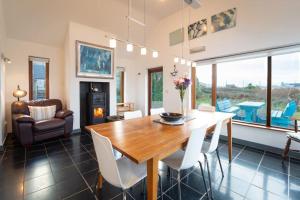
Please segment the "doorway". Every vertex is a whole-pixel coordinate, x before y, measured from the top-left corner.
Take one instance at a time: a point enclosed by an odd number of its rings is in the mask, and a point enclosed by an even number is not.
[[[150,109],[153,108],[159,108],[163,107],[163,67],[155,67],[157,68],[152,68],[148,69],[148,113],[150,116]]]

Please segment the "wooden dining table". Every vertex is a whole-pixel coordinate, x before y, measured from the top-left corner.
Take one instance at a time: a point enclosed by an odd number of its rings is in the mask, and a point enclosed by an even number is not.
[[[157,199],[158,167],[158,161],[170,155],[185,146],[190,136],[192,130],[198,128],[205,126],[207,127],[207,134],[210,134],[219,120],[224,120],[224,124],[227,124],[228,142],[228,157],[230,162],[232,158],[232,118],[235,114],[218,112],[205,112],[196,110],[192,110],[187,114],[190,119],[182,125],[172,126],[154,122],[154,120],[160,119],[159,115],[149,116],[133,119],[113,122],[94,125],[86,126],[87,131],[92,129],[98,133],[109,138],[114,148],[137,164],[140,164],[146,162],[147,166],[147,199],[152,200]],[[102,177],[100,174],[98,187],[102,188]]]

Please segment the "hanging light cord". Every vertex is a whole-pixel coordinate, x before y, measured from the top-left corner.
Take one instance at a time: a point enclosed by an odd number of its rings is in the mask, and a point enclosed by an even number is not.
[[[190,18],[191,13],[191,9],[189,6],[188,11],[188,39],[187,37],[188,41],[188,47],[190,51],[190,43],[189,32]],[[188,53],[188,57],[190,57],[190,53]]]
[[[183,38],[184,36],[184,2],[185,1],[181,0],[182,4],[182,19],[181,30],[183,33]],[[182,56],[183,59],[183,53],[184,55],[183,51],[184,45],[184,41],[183,41],[181,46],[182,46],[181,52]]]
[[[146,44],[146,0],[144,0],[144,26],[145,24],[144,29],[144,47]]]
[[[129,43],[130,37],[130,20],[129,20],[131,13],[131,0],[128,0],[128,14],[127,19],[128,25],[127,23],[128,26],[128,28],[127,39]]]

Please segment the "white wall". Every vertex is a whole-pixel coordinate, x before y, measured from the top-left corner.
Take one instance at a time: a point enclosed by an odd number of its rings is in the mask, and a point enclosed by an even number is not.
[[[68,108],[74,112],[74,129],[80,129],[80,105],[79,94],[80,96],[79,85],[80,81],[101,82],[110,82],[110,115],[116,114],[116,84],[115,79],[82,78],[76,77],[76,65],[75,44],[76,40],[82,41],[90,43],[104,46],[108,46],[108,39],[104,37],[107,33],[97,29],[79,24],[72,22],[69,25],[69,29],[66,37],[65,46],[65,90],[66,100]],[[137,75],[135,71],[139,66],[139,61],[134,54],[132,55],[123,52],[125,51],[119,52],[120,46],[115,51],[114,59],[115,63],[115,67],[118,66],[124,67],[126,71],[125,81],[125,89],[126,93],[125,100],[128,102],[136,103],[136,77]]]
[[[1,58],[0,59],[0,146],[2,146],[4,142],[6,136],[5,127],[5,64]],[[2,5],[2,0],[0,0],[0,55],[5,52],[6,36],[5,26],[4,21]]]
[[[255,50],[300,42],[300,36],[299,38],[300,28],[296,22],[300,15],[299,11],[300,5],[300,1],[296,0],[283,1],[279,0],[255,0],[251,1],[245,0],[203,0],[201,8],[197,9],[191,9],[187,6],[184,10],[185,44],[184,42],[184,57],[196,60],[242,52]],[[160,57],[156,60],[149,60],[143,71],[146,74],[146,68],[153,66],[164,66],[164,105],[166,109],[172,111],[179,110],[180,104],[178,93],[174,88],[172,81],[169,74],[173,69],[174,64],[173,60],[175,56],[181,56],[181,44],[169,47],[169,33],[181,27],[182,19],[182,10],[161,20],[148,36],[148,42],[152,47],[160,51]],[[208,19],[209,27],[211,23],[210,16],[234,7],[237,8],[237,27],[216,33],[208,31],[208,35],[192,40],[189,44],[187,40],[187,25],[192,23],[204,18]],[[286,139],[284,132],[272,131],[245,127],[236,125],[233,129],[233,137],[250,141],[281,148],[285,145]],[[206,51],[198,54],[188,55],[189,45],[191,47],[206,46]],[[139,93],[143,93],[146,89],[145,76],[139,80]],[[176,65],[181,74],[190,72],[190,67]],[[146,94],[138,100],[141,107],[147,108],[146,98]],[[190,16],[190,23],[189,22],[189,14]]]
[[[25,89],[29,93],[29,67],[28,60],[29,56],[43,57],[50,58],[49,73],[49,97],[61,99],[64,104],[64,63],[63,50],[58,48],[42,45],[40,44],[23,41],[12,39],[7,39],[6,51],[6,55],[12,60],[11,64],[7,66],[6,73],[6,95],[5,102],[6,114],[6,118],[8,122],[8,131],[11,132],[11,103],[17,100],[12,96],[12,92],[17,88],[17,85],[20,85],[21,89]],[[29,96],[28,95],[22,100],[28,100]]]

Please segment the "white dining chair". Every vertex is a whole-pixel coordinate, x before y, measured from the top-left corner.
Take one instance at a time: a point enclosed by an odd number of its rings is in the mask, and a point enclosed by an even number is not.
[[[141,110],[135,110],[137,111],[132,111],[124,112],[124,118],[125,120],[130,119],[138,118],[142,117],[142,113]]]
[[[165,109],[163,108],[151,108],[150,110],[150,114],[153,115],[155,115],[160,114],[165,112]]]
[[[217,109],[213,106],[205,104],[201,104],[198,106],[198,110],[200,111],[209,112],[215,112],[216,110]]]
[[[207,154],[210,154],[216,152],[220,168],[222,173],[222,177],[224,177],[224,174],[220,158],[219,153],[218,146],[219,142],[219,138],[220,136],[223,123],[223,120],[219,120],[216,125],[215,129],[210,142],[204,141],[203,146],[201,151],[204,155],[206,163],[207,161]]]
[[[207,126],[204,126],[201,128],[193,130],[189,139],[185,150],[179,150],[175,152],[175,153],[164,159],[161,161],[164,163],[169,167],[174,170],[177,171],[177,176],[178,192],[179,199],[181,199],[181,189],[180,184],[181,180],[180,175],[180,171],[186,169],[192,168],[196,163],[199,163],[202,175],[202,177],[204,185],[206,192],[209,196],[204,175],[203,167],[202,166],[202,162],[204,162],[204,158],[202,153],[201,152],[202,145],[203,143],[207,128]],[[206,162],[207,164],[208,173],[209,177],[209,181],[210,181],[210,177],[209,166],[208,162]]]
[[[112,185],[119,188],[123,189],[123,200],[126,200],[126,191],[130,188],[135,185],[146,177],[146,163],[140,164],[136,164],[131,161],[127,158],[123,157],[117,160],[114,158],[112,145],[109,139],[97,133],[93,130],[91,130],[93,141],[98,163],[100,172],[103,178]]]

